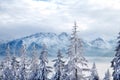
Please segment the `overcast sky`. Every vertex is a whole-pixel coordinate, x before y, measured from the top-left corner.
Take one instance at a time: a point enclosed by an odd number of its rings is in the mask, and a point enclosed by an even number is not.
[[[120,0],[0,0],[0,39],[4,40],[5,39],[13,39],[22,37],[28,35],[40,32],[53,32],[57,33],[64,32],[70,32],[74,23],[74,21],[77,21],[77,25],[79,26],[80,35],[84,38],[90,38],[103,37],[107,39],[112,38],[116,36],[120,30]]]

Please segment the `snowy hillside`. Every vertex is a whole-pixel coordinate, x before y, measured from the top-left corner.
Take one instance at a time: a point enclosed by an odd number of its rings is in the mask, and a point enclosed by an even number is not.
[[[0,53],[2,56],[5,55],[5,52],[7,44],[9,44],[11,49],[11,53],[12,55],[15,51],[19,56],[19,51],[21,47],[22,43],[26,45],[27,49],[28,53],[29,52],[34,44],[35,44],[36,48],[37,46],[38,53],[42,47],[41,45],[44,44],[48,45],[47,46],[47,48],[49,52],[49,56],[55,56],[58,49],[61,49],[64,54],[65,54],[69,44],[69,37],[71,36],[64,32],[60,34],[50,33],[38,33],[28,36],[22,38],[7,42],[8,43],[2,43],[1,41],[0,48]],[[113,52],[114,54],[113,50],[114,52],[115,41],[111,40],[107,41],[102,38],[98,38],[96,39],[91,41],[83,40],[82,41],[84,49],[84,52],[86,56],[110,56],[114,55]],[[31,55],[30,52],[29,55]]]

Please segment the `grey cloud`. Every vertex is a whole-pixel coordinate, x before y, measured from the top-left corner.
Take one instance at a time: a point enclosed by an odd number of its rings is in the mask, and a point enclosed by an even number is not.
[[[51,4],[49,7],[53,4],[57,5],[57,7],[55,8],[51,8],[39,9],[42,11],[38,11],[40,10],[36,8],[34,8],[32,12],[31,8],[34,6],[31,6],[28,4],[24,2],[21,2],[25,0],[21,0],[19,3],[17,0],[8,1],[10,0],[0,0],[0,16],[1,23],[0,21],[0,38],[5,38],[3,39],[10,37],[12,40],[12,38],[16,38],[31,34],[38,32],[46,31],[47,32],[63,32],[65,31],[70,32],[71,27],[72,28],[74,20],[78,20],[77,22],[82,24],[86,24],[88,28],[88,29],[81,31],[80,32],[81,36],[89,38],[90,37],[96,37],[100,36],[113,37],[119,32],[120,28],[119,24],[120,18],[120,10],[116,10],[105,8],[99,8],[94,5],[90,5],[88,2],[88,0],[80,0],[82,1],[77,0],[73,1],[73,0],[50,0],[44,0],[48,2],[47,3]],[[86,18],[89,20],[85,20],[81,18]],[[90,20],[95,20],[92,22],[88,21]],[[40,3],[41,1],[41,0],[37,2]],[[36,1],[34,0],[29,0],[32,1]],[[47,11],[49,12],[44,12]],[[39,6],[41,6],[40,4]],[[49,14],[46,14],[47,13]]]

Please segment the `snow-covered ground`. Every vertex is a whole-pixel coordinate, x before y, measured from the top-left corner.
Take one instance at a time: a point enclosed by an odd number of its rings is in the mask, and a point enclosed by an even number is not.
[[[112,57],[86,57],[86,59],[88,60],[88,68],[90,68],[91,69],[92,66],[94,61],[96,63],[96,67],[98,72],[98,74],[100,78],[100,80],[103,80],[105,73],[107,71],[107,69],[109,69],[111,75],[111,78],[112,78],[112,68],[110,67],[111,66],[111,63],[110,63],[112,61],[113,58]],[[50,66],[53,66],[54,63],[52,62],[53,59],[56,59],[54,57],[49,58],[49,64]],[[67,58],[65,60],[67,60]],[[111,80],[112,80],[112,79]]]
[[[111,64],[112,58],[110,57],[89,57],[87,58],[89,62],[88,64],[91,68],[94,61],[96,64],[97,70],[100,77],[101,78],[103,79],[106,71],[107,71],[108,68],[111,74],[112,77],[112,71]]]

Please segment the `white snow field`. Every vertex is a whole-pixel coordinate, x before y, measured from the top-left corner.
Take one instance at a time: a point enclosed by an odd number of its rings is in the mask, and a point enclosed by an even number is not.
[[[112,71],[111,64],[112,58],[110,57],[89,57],[87,58],[89,62],[88,64],[91,68],[94,61],[96,63],[96,67],[98,72],[99,77],[100,75],[100,80],[102,80],[104,77],[107,70],[108,68],[109,70],[112,78]]]

